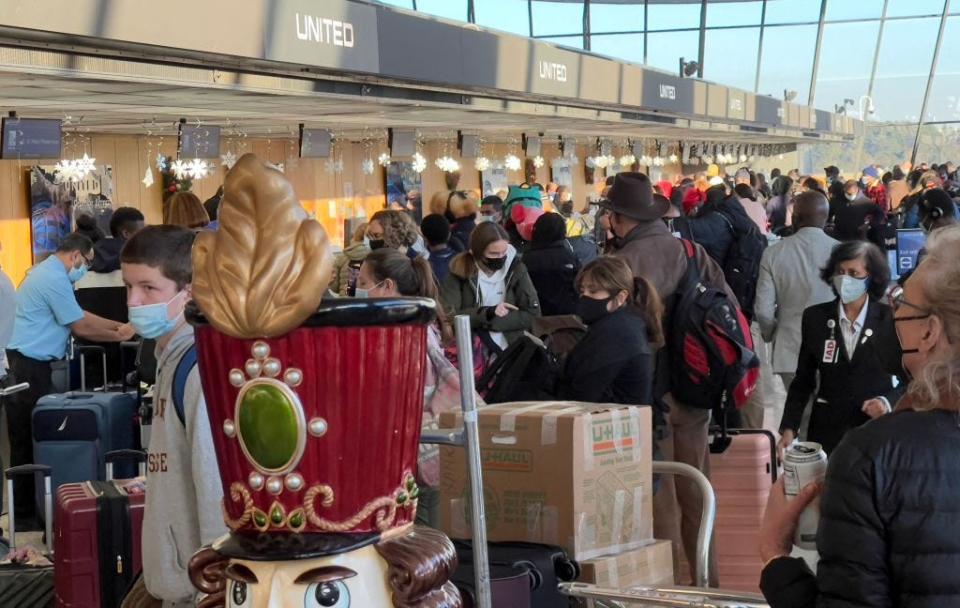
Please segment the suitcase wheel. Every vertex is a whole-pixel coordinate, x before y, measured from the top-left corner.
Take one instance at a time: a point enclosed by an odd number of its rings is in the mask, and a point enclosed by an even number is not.
[[[580,575],[580,568],[577,562],[562,558],[556,559],[555,570],[559,580],[569,582],[577,580]]]
[[[533,591],[540,588],[543,584],[543,577],[533,562],[525,561],[518,561],[513,564],[514,567],[522,568],[526,570],[530,581],[530,590]]]

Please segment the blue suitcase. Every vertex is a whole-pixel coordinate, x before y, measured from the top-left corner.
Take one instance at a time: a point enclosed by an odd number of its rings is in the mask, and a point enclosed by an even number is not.
[[[34,448],[34,463],[51,466],[53,493],[62,484],[105,479],[106,470],[105,453],[116,450],[139,448],[135,429],[138,404],[135,392],[123,393],[119,392],[109,393],[71,392],[44,396],[37,403],[32,415]],[[124,462],[117,465],[116,476],[121,479],[136,476],[136,464]]]

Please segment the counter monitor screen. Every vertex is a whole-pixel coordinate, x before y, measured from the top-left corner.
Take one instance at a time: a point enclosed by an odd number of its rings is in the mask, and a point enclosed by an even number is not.
[[[33,119],[8,117],[2,120],[2,143],[0,149],[0,158],[7,159],[59,159],[61,155],[62,138],[61,121],[57,119]]]
[[[303,158],[326,158],[330,157],[331,151],[331,131],[323,129],[316,129],[304,128],[301,130],[300,143],[300,156]]]
[[[897,241],[895,274],[899,277],[904,275],[914,270],[919,262],[919,254],[921,249],[925,246],[926,234],[920,229],[901,229],[897,231]]]
[[[218,158],[220,154],[220,127],[203,125],[199,126],[181,124],[179,136],[179,157],[185,159],[191,159],[195,158],[206,159]]]

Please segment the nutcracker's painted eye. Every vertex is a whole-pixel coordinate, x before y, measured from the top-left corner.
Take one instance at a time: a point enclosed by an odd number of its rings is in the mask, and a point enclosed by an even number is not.
[[[350,594],[346,584],[340,581],[331,581],[311,584],[307,589],[304,600],[304,608],[347,608],[351,605],[350,598]]]

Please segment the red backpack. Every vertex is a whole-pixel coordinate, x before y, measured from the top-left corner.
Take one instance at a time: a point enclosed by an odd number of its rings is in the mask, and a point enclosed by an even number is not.
[[[673,311],[669,336],[671,372],[671,393],[676,400],[691,407],[710,409],[720,406],[726,409],[731,403],[738,409],[744,405],[755,389],[759,376],[759,360],[755,353],[749,325],[737,302],[724,291],[704,284],[697,266],[694,243],[681,239],[687,259],[687,269],[678,287],[676,305]]]

